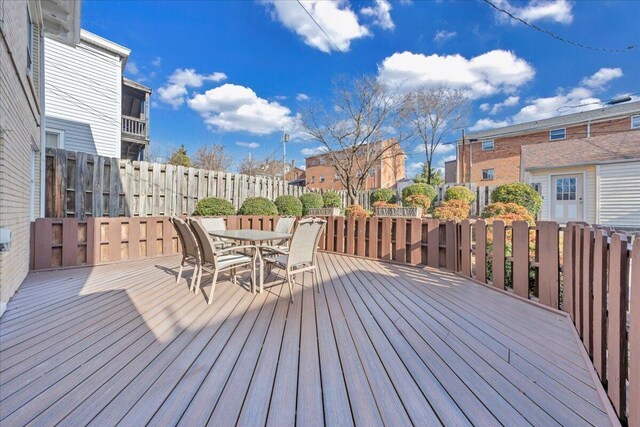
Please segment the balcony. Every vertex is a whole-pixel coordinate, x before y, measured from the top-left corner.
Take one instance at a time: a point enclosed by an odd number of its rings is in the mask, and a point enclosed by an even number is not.
[[[146,119],[143,119],[126,116],[122,116],[122,132],[123,136],[137,138],[135,139],[147,140],[147,142],[149,138],[148,127],[148,123]]]

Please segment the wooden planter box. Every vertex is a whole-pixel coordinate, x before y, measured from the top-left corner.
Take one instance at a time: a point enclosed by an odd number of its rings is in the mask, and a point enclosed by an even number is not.
[[[412,218],[422,218],[422,208],[418,207],[397,207],[393,208],[383,207],[374,208],[374,216],[381,217],[389,217]]]
[[[339,216],[340,214],[340,209],[338,208],[311,208],[310,210],[309,208],[308,216]]]

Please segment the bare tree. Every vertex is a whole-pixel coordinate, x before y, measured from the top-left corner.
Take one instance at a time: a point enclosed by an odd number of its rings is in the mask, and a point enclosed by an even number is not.
[[[269,156],[262,159],[259,159],[249,154],[241,162],[239,166],[239,173],[254,176],[261,176],[277,178],[282,178],[283,166],[282,160],[277,160]]]
[[[225,171],[229,170],[233,162],[233,159],[231,154],[226,147],[220,144],[205,144],[197,149],[195,153],[193,162],[195,167],[208,170],[217,171]]]
[[[426,159],[424,176],[430,185],[434,175],[433,161],[438,148],[451,133],[465,124],[470,110],[470,105],[468,99],[463,91],[444,87],[434,88],[421,87],[408,93],[405,97],[405,104],[402,112],[412,129],[414,137],[424,145]]]
[[[332,100],[332,107],[329,111],[321,106],[308,110],[300,115],[299,124],[300,131],[312,141],[320,144],[320,155],[315,158],[319,163],[333,166],[338,179],[347,191],[351,205],[357,203],[357,195],[364,187],[371,169],[380,164],[381,159],[389,152],[400,149],[401,143],[409,136],[405,133],[400,110],[404,101],[397,90],[393,90],[371,77],[365,76],[349,81],[341,80],[335,85]]]

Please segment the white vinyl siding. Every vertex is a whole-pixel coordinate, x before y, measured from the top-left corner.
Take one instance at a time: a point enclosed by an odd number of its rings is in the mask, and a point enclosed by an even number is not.
[[[553,169],[534,170],[528,173],[527,182],[532,183],[540,183],[540,193],[543,199],[542,207],[539,216],[539,220],[550,220],[550,212],[549,205],[551,201],[550,194],[551,176],[565,174],[582,174],[584,171],[583,190],[583,202],[586,206],[585,221],[591,224],[595,223],[596,215],[596,177],[595,166],[590,165],[588,166],[559,168]]]
[[[81,42],[77,47],[71,47],[50,39],[45,38],[45,92],[46,100],[45,111],[47,128],[58,129],[64,132],[64,149],[120,158],[121,153],[121,85],[122,77],[120,56],[102,50],[85,42]]]
[[[599,177],[598,182],[599,198],[598,202],[599,208],[599,214],[598,223],[610,226],[631,226],[636,227],[640,226],[640,162],[627,162],[625,163],[608,164],[599,166]]]

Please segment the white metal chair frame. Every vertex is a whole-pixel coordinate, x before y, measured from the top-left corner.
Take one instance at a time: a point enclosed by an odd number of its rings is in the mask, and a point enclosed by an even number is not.
[[[288,251],[283,251],[274,247],[272,251],[280,256],[264,258],[265,262],[272,266],[277,267],[285,271],[286,277],[290,292],[290,302],[294,303],[293,288],[293,284],[295,281],[295,274],[308,271],[312,272],[314,281],[318,292],[320,291],[317,281],[317,256],[318,244],[326,226],[326,220],[315,218],[308,218],[300,221],[291,240]]]
[[[280,217],[277,222],[275,227],[274,232],[280,233],[291,234],[293,231],[295,225],[296,219],[295,217]],[[271,242],[268,244],[262,244],[258,246],[261,251],[267,256],[276,249],[280,250],[281,252],[285,252],[289,250],[288,243],[288,239],[284,239],[276,242]]]
[[[258,249],[253,245],[232,246],[228,248],[218,249],[215,247],[224,244],[224,242],[212,242],[207,231],[198,219],[192,218],[189,223],[200,246],[201,252],[201,262],[198,272],[195,287],[192,284],[192,289],[198,294],[201,284],[203,271],[212,275],[212,285],[207,300],[208,304],[212,303],[213,297],[217,282],[218,274],[226,271],[230,271],[233,284],[237,283],[236,275],[239,269],[250,269],[251,273],[252,291],[255,292],[256,280],[256,265]],[[238,252],[242,250],[250,250],[253,252],[251,256]]]
[[[179,271],[177,277],[176,283],[179,283],[180,281],[185,264],[192,265],[194,266],[194,270],[189,288],[193,288],[201,263],[200,254],[197,243],[193,235],[189,232],[189,227],[185,221],[178,217],[171,217],[170,221],[178,233],[180,242],[182,247],[182,258]]]
[[[213,231],[219,231],[227,229],[225,219],[221,217],[198,217],[197,219],[200,221],[205,230],[209,233]],[[234,245],[235,243],[226,239],[220,238],[221,237],[209,236],[216,244],[220,243],[223,248],[229,247]]]

